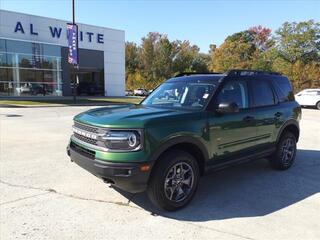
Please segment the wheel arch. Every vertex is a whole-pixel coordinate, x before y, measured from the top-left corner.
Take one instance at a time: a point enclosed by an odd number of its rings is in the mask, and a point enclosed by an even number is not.
[[[278,143],[283,133],[287,132],[288,131],[292,132],[296,138],[297,142],[298,142],[300,135],[300,130],[298,122],[296,120],[290,119],[281,127],[277,137],[277,143]]]
[[[205,171],[205,169],[206,163],[209,157],[208,153],[205,146],[201,141],[194,137],[178,137],[171,139],[166,142],[159,147],[156,152],[152,155],[151,159],[154,163],[151,173],[151,176],[153,170],[156,166],[159,161],[158,161],[161,157],[162,156],[170,151],[177,149],[180,150],[185,151],[192,155],[197,161],[199,165],[200,170],[200,174],[203,175]]]

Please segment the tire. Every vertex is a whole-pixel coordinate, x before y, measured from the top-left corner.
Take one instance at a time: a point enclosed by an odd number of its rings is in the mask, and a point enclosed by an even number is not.
[[[316,103],[316,107],[319,111],[320,110],[320,101]]]
[[[169,211],[175,211],[184,207],[191,201],[195,194],[198,186],[200,174],[199,166],[195,158],[190,154],[184,151],[178,150],[174,150],[167,153],[160,158],[153,171],[148,186],[147,193],[150,200],[157,208]],[[181,174],[181,169],[185,172]]]
[[[285,170],[289,169],[292,165],[295,159],[296,153],[296,140],[295,135],[288,131],[283,133],[281,137],[279,142],[278,142],[276,151],[269,159],[269,161],[271,165],[271,167],[277,170]]]

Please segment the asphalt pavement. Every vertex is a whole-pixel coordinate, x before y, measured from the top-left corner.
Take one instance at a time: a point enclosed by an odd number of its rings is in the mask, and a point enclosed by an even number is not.
[[[290,170],[283,172],[271,170],[266,160],[255,161],[213,173],[202,178],[197,194],[191,204],[183,210],[172,213],[155,211],[145,194],[127,194],[111,188],[100,180],[70,161],[65,150],[71,133],[72,117],[76,114],[93,107],[81,107],[19,108],[0,108],[0,239],[78,239],[195,239],[320,239],[320,111],[313,109],[304,109],[301,124],[301,135],[295,164]]]

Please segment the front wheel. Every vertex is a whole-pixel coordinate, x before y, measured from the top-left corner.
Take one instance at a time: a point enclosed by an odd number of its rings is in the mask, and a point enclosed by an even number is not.
[[[285,170],[291,167],[295,159],[296,153],[296,139],[294,135],[290,132],[285,132],[281,137],[279,142],[278,142],[276,151],[269,159],[271,165],[274,169],[281,170]]]
[[[317,101],[316,107],[319,111],[320,109],[320,100],[318,103]]]
[[[147,191],[149,197],[152,203],[159,208],[169,211],[175,211],[187,205],[192,199],[195,194],[198,185],[200,173],[198,164],[195,158],[188,153],[180,150],[175,150],[166,154],[158,160],[158,162],[151,176]]]

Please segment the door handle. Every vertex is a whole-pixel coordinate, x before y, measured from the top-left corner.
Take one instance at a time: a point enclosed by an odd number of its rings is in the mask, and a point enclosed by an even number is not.
[[[274,116],[277,118],[279,118],[283,115],[282,114],[281,112],[277,112],[277,114],[276,112]]]
[[[243,121],[247,122],[251,122],[255,120],[256,119],[252,116],[247,116],[243,118]]]

